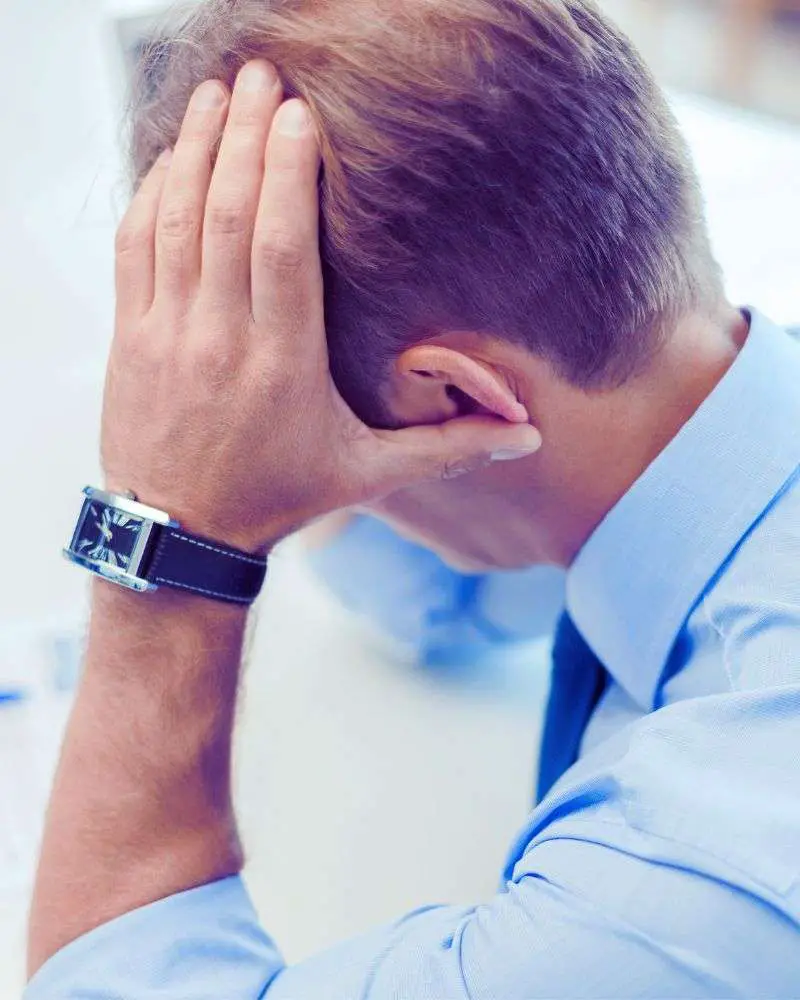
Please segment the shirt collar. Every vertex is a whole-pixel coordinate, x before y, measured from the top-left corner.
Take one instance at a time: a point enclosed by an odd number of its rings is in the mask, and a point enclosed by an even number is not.
[[[680,629],[711,578],[800,464],[800,346],[789,334],[750,309],[750,333],[734,364],[694,415],[598,526],[578,555],[567,576],[567,607],[578,629],[614,678],[644,711],[653,711],[663,669]]]

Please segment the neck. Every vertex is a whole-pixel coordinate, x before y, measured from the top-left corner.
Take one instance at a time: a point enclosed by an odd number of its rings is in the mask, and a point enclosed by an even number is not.
[[[536,482],[533,490],[525,490],[525,517],[529,525],[531,496],[536,508],[535,524],[547,526],[546,535],[531,540],[537,549],[537,559],[568,566],[597,525],[684,426],[728,371],[748,336],[748,321],[737,311],[727,306],[722,314],[713,318],[693,316],[683,320],[645,372],[615,389],[587,393],[547,374],[535,379],[531,408],[546,445],[537,461]]]

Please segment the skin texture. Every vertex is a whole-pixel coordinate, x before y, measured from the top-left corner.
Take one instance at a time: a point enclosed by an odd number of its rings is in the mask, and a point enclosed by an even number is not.
[[[296,99],[282,104],[281,85],[267,63],[246,65],[231,96],[220,82],[203,84],[191,103],[173,155],[161,158],[135,197],[117,241],[117,323],[108,368],[102,431],[102,456],[108,489],[134,490],[143,502],[166,510],[191,530],[252,551],[267,550],[288,532],[338,509],[371,505],[471,565],[511,565],[543,559],[567,563],[589,531],[679,428],[729,366],[747,331],[737,313],[684,318],[664,352],[630,389],[592,396],[572,388],[537,360],[493,339],[448,330],[401,358],[388,392],[405,429],[375,432],[360,422],[342,401],[329,375],[318,243],[317,140]],[[30,918],[29,971],[84,932],[148,902],[238,871],[242,863],[230,793],[230,747],[241,658],[247,627],[247,611],[168,591],[138,596],[96,579],[85,668],[52,793]],[[211,155],[224,131],[216,167]]]
[[[259,61],[244,67],[232,96],[217,82],[206,82],[194,96],[173,155],[161,158],[133,201],[117,239],[117,324],[109,361],[102,424],[102,456],[108,489],[133,489],[144,502],[167,510],[190,530],[252,551],[267,550],[291,530],[334,510],[374,499],[424,479],[450,477],[487,464],[494,453],[525,455],[539,448],[542,438],[532,426],[480,415],[396,432],[375,432],[360,423],[340,398],[329,376],[318,249],[317,140],[299,100],[285,101],[273,67]],[[230,743],[247,614],[243,610],[168,591],[138,596],[97,579],[94,586],[86,664],[51,797],[30,919],[29,969],[32,974],[54,951],[103,922],[158,898],[239,870],[242,862],[230,798]],[[224,130],[215,168],[212,152]]]

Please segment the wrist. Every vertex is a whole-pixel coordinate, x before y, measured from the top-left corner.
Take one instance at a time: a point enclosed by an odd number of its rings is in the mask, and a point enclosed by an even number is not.
[[[167,588],[145,593],[129,591],[99,577],[94,577],[91,584],[91,610],[87,649],[86,671],[94,676],[101,672],[115,677],[118,683],[139,683],[143,677],[158,674],[158,688],[185,691],[188,698],[193,690],[206,688],[203,679],[213,675],[234,696],[240,663],[239,656],[244,644],[249,618],[249,606],[228,604],[209,600],[205,597]]]
[[[199,624],[246,623],[252,606],[214,601],[187,591],[164,587],[148,592],[137,592],[119,586],[99,576],[93,576],[91,580],[91,603],[93,615],[111,616],[114,621],[133,619],[167,623],[171,620],[192,620]]]
[[[106,477],[104,489],[112,493],[122,494],[132,489],[140,501],[151,507],[164,511],[188,533],[205,537],[254,556],[264,558],[281,539],[277,537],[271,538],[270,533],[257,530],[252,525],[234,524],[215,513],[204,511],[196,505],[178,499],[174,491],[145,487],[141,489],[131,486],[131,482],[123,482],[117,477]]]
[[[158,641],[163,643],[167,635],[188,631],[229,637],[245,631],[251,606],[230,604],[210,600],[200,595],[164,587],[153,592],[141,593],[128,590],[100,577],[93,577],[91,584],[91,632],[98,630],[138,634],[138,642]]]

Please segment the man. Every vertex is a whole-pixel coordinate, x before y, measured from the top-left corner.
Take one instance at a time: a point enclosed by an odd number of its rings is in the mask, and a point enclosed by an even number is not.
[[[242,3],[207,7],[173,61],[167,56],[138,137],[140,156],[160,127],[173,154],[160,156],[137,193],[118,239],[118,317],[102,424],[107,494],[89,497],[70,549],[95,572],[159,589],[139,595],[97,580],[85,669],[51,802],[31,916],[29,997],[349,998],[796,996],[800,977],[800,765],[800,599],[796,574],[800,549],[800,349],[756,311],[738,312],[724,302],[702,229],[692,175],[666,111],[628,47],[589,4],[455,0],[406,7]],[[568,612],[558,628],[537,806],[510,848],[499,895],[474,907],[431,907],[291,968],[259,926],[237,874],[243,865],[230,798],[230,743],[247,607],[263,578],[269,549],[290,531],[336,508],[368,505],[469,567],[552,562],[568,566]],[[262,46],[299,100],[287,100],[269,62],[248,61],[231,95],[221,82],[203,83],[189,105],[179,137],[167,139],[183,92],[210,51],[223,81]],[[128,492],[182,526],[163,525],[148,569],[115,538],[141,508]],[[322,157],[324,302],[317,224],[318,151]],[[404,100],[397,61],[416,96]],[[360,72],[376,50],[370,88]],[[96,547],[84,526],[96,515]]]

